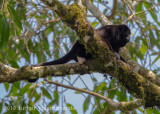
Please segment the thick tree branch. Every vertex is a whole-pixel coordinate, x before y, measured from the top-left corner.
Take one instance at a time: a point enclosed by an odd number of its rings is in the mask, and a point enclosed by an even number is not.
[[[63,12],[60,9],[61,7],[56,6],[58,10],[58,12],[56,11],[58,15],[62,18],[65,23],[69,23],[68,24],[72,29],[76,30],[77,34],[82,42],[86,47],[87,51],[89,51],[94,57],[98,59],[99,62],[105,64],[103,65],[105,70],[109,75],[114,76],[118,79],[120,83],[126,87],[130,93],[131,93],[139,98],[143,99],[145,101],[145,105],[146,107],[155,106],[159,106],[160,104],[160,88],[141,76],[137,73],[128,65],[120,61],[117,62],[113,60],[113,56],[112,54],[105,43],[100,40],[98,36],[93,30],[86,20],[85,10],[82,10],[79,6],[72,5],[71,6],[67,6],[67,8],[65,12],[66,14],[64,15],[58,14],[59,12]],[[69,9],[70,9],[74,10],[79,10],[77,11],[72,12],[72,15],[70,15],[70,18],[64,19],[67,14],[71,14]],[[49,4],[47,4],[48,7],[52,7],[51,6],[55,7],[55,5],[54,6]],[[72,16],[77,16],[73,18],[75,19],[74,23],[73,20]],[[56,1],[57,0],[52,0],[52,2]],[[78,25],[77,27],[77,23],[79,23]],[[77,12],[76,13],[76,14],[73,13]],[[73,21],[72,22],[72,23],[69,22]],[[73,6],[74,6],[74,9],[73,8]],[[83,26],[83,30],[82,28]]]
[[[159,86],[160,86],[160,76],[159,78],[156,74],[140,65],[136,63],[131,59],[130,55],[125,56],[124,55],[125,61],[126,60],[128,59],[126,58],[125,57],[129,56],[127,57],[129,57],[128,62],[129,64],[134,70],[145,78],[152,82],[153,83]],[[140,13],[144,13],[145,11],[140,12],[134,13],[134,12],[128,3],[130,1],[126,2],[126,0],[123,0],[123,1],[127,6],[129,9],[131,13],[131,14],[128,19],[124,22],[125,24],[128,20],[132,20],[130,19],[134,18],[135,15]],[[146,11],[148,11],[152,9],[157,5],[159,4],[156,4],[156,5],[152,7],[147,10]],[[128,51],[126,51],[123,47],[123,52],[128,53]]]
[[[91,60],[93,61],[88,61],[84,64],[74,63],[58,65],[51,66],[39,67],[33,67],[25,66],[20,69],[15,69],[7,66],[1,63],[0,66],[0,83],[9,82],[11,83],[17,81],[23,80],[27,80],[31,78],[36,78],[51,76],[64,76],[70,74],[81,74],[81,75],[85,74],[89,74],[95,72],[102,72],[101,67],[102,65],[95,60]]]
[[[160,77],[158,76],[153,72],[152,71],[145,68],[141,65],[138,64],[132,60],[130,55],[129,54],[128,50],[125,49],[127,48],[123,48],[122,51],[124,52],[121,52],[121,54],[126,61],[127,59],[128,64],[132,67],[133,70],[148,80],[157,85],[160,86]]]
[[[130,65],[134,70],[145,78],[152,82],[153,83],[159,86],[160,86],[160,77],[159,77],[156,75],[151,71],[136,63],[132,60],[131,61],[131,56],[129,59],[125,58],[126,56],[126,54],[127,53],[129,52],[126,52],[125,50],[126,53],[123,54],[125,54],[125,57],[124,55],[125,60],[128,60],[128,62]],[[95,17],[97,17],[97,19],[103,24],[101,25],[105,25],[110,24],[109,20],[105,17],[106,18],[100,18],[105,16],[104,15],[104,14],[99,11],[89,0],[84,0],[86,1],[83,1],[85,6],[92,12]],[[113,6],[116,7],[116,5]],[[115,9],[117,8],[112,8]],[[124,48],[123,50],[124,51]]]
[[[12,77],[17,70],[17,69],[10,67],[2,63],[0,63],[0,83],[5,82],[9,82],[4,80],[8,80],[9,76],[12,80],[13,79],[16,77]]]

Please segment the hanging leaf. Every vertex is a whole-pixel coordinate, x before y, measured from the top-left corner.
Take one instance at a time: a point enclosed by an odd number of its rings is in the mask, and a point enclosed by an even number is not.
[[[143,7],[141,6],[144,4],[140,3],[139,3],[137,7],[135,7],[135,11],[138,12],[143,11]]]
[[[21,89],[20,90],[19,95],[24,95],[27,90],[29,90],[29,88],[31,85],[32,84],[27,84]]]
[[[107,89],[106,84],[107,86],[106,82],[102,82],[102,83],[98,85],[96,90],[99,91],[103,91]]]
[[[50,107],[56,104],[57,102],[57,100],[53,99],[55,100],[53,100],[50,102],[49,102],[48,106]]]
[[[7,20],[4,16],[0,15],[0,48],[1,48],[8,42],[9,36],[9,25]]]
[[[8,4],[7,6],[11,16],[14,20],[15,24],[22,30],[22,24],[20,18],[19,18],[17,13],[14,8],[10,5]]]
[[[90,102],[90,95],[88,95],[83,104],[83,112],[85,113],[87,110],[89,106]]]
[[[74,105],[68,104],[65,105],[69,108],[69,111],[73,114],[77,114],[77,112],[73,106]]]
[[[54,91],[54,98],[56,102],[57,106],[59,102],[59,95],[57,91]]]
[[[141,17],[137,19],[141,20],[142,20],[142,21],[145,25],[147,21],[146,22],[146,17],[145,13],[141,13],[136,15],[137,17]],[[137,7],[135,9],[136,12],[140,12],[145,10],[143,8],[143,3],[139,3]]]
[[[142,44],[140,48],[140,51],[143,56],[144,56],[147,51],[148,48],[147,47],[144,43],[143,41]]]
[[[67,45],[65,44],[67,43],[63,43],[63,44],[65,48],[66,52],[69,52],[69,49]]]
[[[98,22],[93,22],[92,25],[93,28],[95,28],[95,26],[99,24]]]
[[[9,83],[4,83],[4,85],[6,92],[8,92],[10,85]]]
[[[43,93],[48,99],[52,99],[52,96],[50,94],[45,88],[41,87],[41,89]]]
[[[155,62],[159,60],[160,58],[160,56],[157,56],[152,63],[152,65],[156,63]]]
[[[156,10],[155,9],[151,9],[150,8],[154,7],[151,5],[153,4],[145,3],[144,2],[144,6],[147,8],[145,9],[150,9],[150,10],[149,11],[150,14],[155,21],[158,22],[157,20],[158,18],[157,17]]]
[[[54,99],[59,99],[59,96],[57,91],[54,91]]]
[[[0,114],[1,112],[3,108],[2,109],[3,103],[2,101],[0,104]]]

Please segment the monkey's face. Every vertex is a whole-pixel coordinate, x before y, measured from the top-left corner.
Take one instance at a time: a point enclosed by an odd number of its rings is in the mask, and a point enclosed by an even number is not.
[[[124,25],[120,25],[118,26],[119,32],[120,37],[119,35],[119,42],[118,40],[119,44],[118,42],[119,47],[122,47],[126,45],[126,42],[127,44],[130,40],[130,36],[131,32],[129,28],[127,27],[129,26]]]
[[[123,25],[123,24],[121,25],[108,25],[104,26],[101,28],[96,30],[97,32],[104,41],[108,44],[107,42],[109,42],[111,45],[113,50],[118,52],[119,48],[120,48],[126,45],[126,42],[127,44],[130,40],[130,37],[129,37],[131,33],[129,27],[127,25]]]

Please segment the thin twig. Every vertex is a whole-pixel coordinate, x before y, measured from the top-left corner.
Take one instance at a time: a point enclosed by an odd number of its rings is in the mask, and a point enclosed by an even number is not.
[[[94,95],[92,96],[98,97],[106,101],[111,108],[112,106],[112,111],[117,110],[126,111],[130,111],[139,107],[143,105],[141,104],[143,104],[141,99],[136,99],[132,101],[128,102],[119,102],[117,103],[112,100],[109,98],[103,96],[97,93],[90,91],[89,91],[82,89],[71,86],[66,85],[56,82],[49,80],[45,80],[46,82],[57,85],[57,86],[61,86],[62,87],[67,88],[78,91],[89,94],[90,95]]]

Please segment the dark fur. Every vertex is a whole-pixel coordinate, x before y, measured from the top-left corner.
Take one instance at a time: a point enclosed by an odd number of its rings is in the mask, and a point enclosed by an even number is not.
[[[129,42],[130,38],[131,37],[129,37],[131,33],[129,27],[125,25],[107,25],[95,30],[97,31],[97,32],[104,42],[107,43],[107,44],[112,52],[114,52],[117,58],[123,60],[121,61],[126,62],[119,54],[120,48],[123,47]],[[34,65],[33,66],[33,67],[42,66],[54,65],[67,63],[67,62],[71,60],[75,60],[77,63],[77,56],[80,57],[85,58],[87,60],[92,59],[92,58],[91,54],[87,53],[85,48],[81,43],[80,45],[79,40],[77,40],[70,51],[64,56],[61,58],[50,62],[46,62]],[[38,79],[31,79],[27,80],[30,82],[34,82]]]

